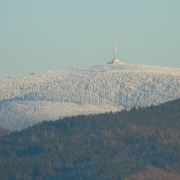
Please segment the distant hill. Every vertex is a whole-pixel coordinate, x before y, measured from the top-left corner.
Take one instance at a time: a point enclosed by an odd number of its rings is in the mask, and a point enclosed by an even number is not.
[[[131,65],[127,64],[119,65],[109,65],[94,66],[83,68],[70,69],[30,74],[31,75],[3,78],[0,79],[0,127],[16,130],[20,130],[46,120],[53,120],[68,116],[84,114],[96,114],[104,112],[117,111],[124,109],[130,109],[133,107],[143,107],[150,106],[151,104],[155,105],[180,98],[180,69],[160,67],[141,65]]]
[[[133,180],[156,179],[160,180],[169,179],[179,180],[180,176],[180,99],[157,106],[152,106],[138,109],[134,108],[129,111],[125,110],[114,113],[111,112],[103,114],[93,115],[83,115],[63,118],[63,120],[43,122],[42,123],[26,129],[20,132],[16,132],[12,133],[8,136],[1,137],[0,142],[0,177],[3,179],[44,179],[53,180],[55,179],[70,180],[82,179],[87,180],[92,179],[97,180],[101,179],[106,180]]]

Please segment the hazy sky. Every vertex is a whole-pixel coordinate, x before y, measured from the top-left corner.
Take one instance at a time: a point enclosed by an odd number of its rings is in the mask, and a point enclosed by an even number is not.
[[[180,0],[88,0],[0,0],[0,77],[4,77],[44,71],[104,64],[113,59],[113,39],[114,33],[116,34],[117,48],[117,58],[120,60],[130,64],[142,64],[164,66],[175,67],[180,68]]]

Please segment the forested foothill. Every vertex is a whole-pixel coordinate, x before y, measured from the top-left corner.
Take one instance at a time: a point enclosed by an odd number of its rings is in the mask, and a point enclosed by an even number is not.
[[[0,137],[3,136],[10,134],[12,131],[8,129],[5,129],[0,127]]]
[[[125,110],[114,113],[113,112],[95,115],[83,115],[71,117],[67,117],[63,119],[55,121],[46,121],[19,132],[13,132],[9,135],[0,137],[0,179],[7,180],[19,179],[26,180],[34,179],[38,180],[43,179],[47,179],[51,180],[58,179],[66,180],[87,179],[100,179],[107,180],[111,179],[128,180],[135,180],[156,179],[160,180],[169,179],[180,180],[180,99],[156,106],[152,106],[143,108],[134,108],[129,111]]]

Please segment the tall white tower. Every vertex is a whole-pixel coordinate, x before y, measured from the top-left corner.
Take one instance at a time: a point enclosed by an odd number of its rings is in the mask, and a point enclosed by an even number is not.
[[[114,36],[114,58],[111,63],[110,61],[108,64],[124,64],[124,62],[120,62],[117,58],[116,60],[116,52],[117,50],[116,46],[116,42],[115,33]]]
[[[116,58],[116,53],[117,47],[116,49],[116,44],[115,33],[114,35],[114,61]]]

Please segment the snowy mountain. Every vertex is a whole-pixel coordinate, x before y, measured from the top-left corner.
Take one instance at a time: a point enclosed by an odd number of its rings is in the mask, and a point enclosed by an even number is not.
[[[91,114],[109,111],[115,111],[125,109],[123,108],[129,109],[134,106],[138,107],[149,106],[152,104],[156,105],[174,99],[180,98],[180,69],[140,65],[133,65],[125,64],[119,65],[110,64],[106,65],[94,66],[83,68],[69,69],[54,71],[49,71],[41,73],[36,73],[24,76],[10,77],[0,79],[0,127],[16,130],[20,130],[44,120],[53,120],[67,116],[82,114]]]

